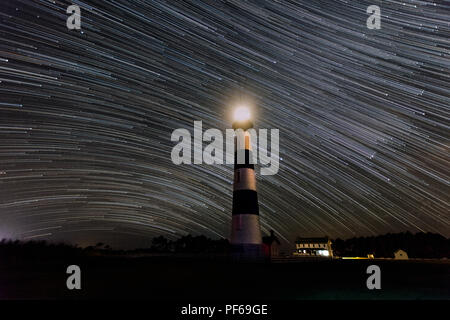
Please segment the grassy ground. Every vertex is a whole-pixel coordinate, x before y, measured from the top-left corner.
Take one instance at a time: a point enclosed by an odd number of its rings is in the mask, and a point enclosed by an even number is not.
[[[145,257],[135,258],[89,257],[63,261],[40,261],[18,262],[0,265],[0,299],[95,299],[99,298],[130,299],[174,299],[193,300],[268,299],[282,300],[339,299],[450,299],[450,263],[442,261],[332,260],[326,261],[309,261],[278,263],[238,263],[222,260],[213,261],[191,258]],[[80,265],[82,275],[82,289],[70,291],[66,287],[66,267],[72,264]],[[367,275],[366,270],[370,264],[377,264],[381,269],[381,290],[368,290],[366,286]]]

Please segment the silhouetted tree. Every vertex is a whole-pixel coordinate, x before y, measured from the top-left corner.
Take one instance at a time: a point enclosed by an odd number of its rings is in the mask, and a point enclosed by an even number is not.
[[[169,251],[169,241],[163,236],[158,236],[160,237],[153,238],[151,247],[154,251],[159,252],[165,252]]]
[[[374,237],[362,237],[347,239],[348,240],[336,239],[333,243],[333,249],[335,254],[339,256],[365,256],[374,252],[375,257],[393,257],[396,250],[401,249],[407,252],[408,256],[412,258],[437,258],[450,257],[450,240],[438,234],[428,233],[418,233],[414,235],[408,232],[394,234],[390,233]]]

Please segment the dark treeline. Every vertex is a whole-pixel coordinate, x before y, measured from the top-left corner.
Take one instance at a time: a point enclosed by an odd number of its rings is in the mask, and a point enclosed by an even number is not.
[[[385,235],[369,237],[361,237],[344,240],[338,239],[333,242],[333,250],[335,255],[340,256],[360,256],[364,257],[373,253],[376,257],[393,258],[395,250],[402,249],[407,253],[409,258],[439,258],[450,257],[450,240],[438,234],[428,233],[421,233],[413,234],[409,232],[393,234],[389,233]]]
[[[226,253],[230,251],[230,245],[227,239],[221,239],[213,240],[202,235],[198,236],[187,235],[175,240],[170,240],[162,236],[153,238],[150,247],[131,250],[115,250],[108,245],[100,242],[93,246],[81,248],[76,245],[70,245],[61,243],[55,244],[44,241],[29,241],[25,242],[17,240],[8,240],[4,239],[0,241],[0,257],[23,257],[35,259],[41,259],[57,257],[61,258],[66,257],[71,257],[75,255],[91,255],[134,254],[157,253]]]
[[[202,235],[196,236],[187,235],[173,241],[161,236],[152,239],[152,244],[150,249],[139,249],[142,250],[148,250],[152,252],[156,252],[163,253],[167,252],[186,253],[226,253],[230,251],[230,245],[228,239],[220,239],[214,240],[206,237]]]
[[[198,236],[187,235],[175,240],[171,240],[161,236],[153,238],[149,247],[131,250],[116,250],[103,243],[98,243],[94,246],[81,248],[76,245],[58,244],[49,243],[45,241],[30,241],[24,242],[17,240],[0,240],[0,259],[6,257],[24,257],[33,259],[59,258],[86,255],[110,255],[117,254],[121,255],[134,254],[196,253],[211,254],[229,253],[231,247],[227,239],[211,239],[202,235]],[[408,232],[404,233],[390,234],[372,237],[361,237],[344,240],[338,239],[332,243],[335,256],[360,256],[364,257],[372,253],[377,257],[393,258],[395,250],[401,249],[407,252],[409,258],[450,258],[450,240],[438,234],[428,233],[420,233],[414,234]]]
[[[42,260],[54,258],[61,258],[79,256],[86,252],[86,249],[82,249],[75,246],[68,245],[63,243],[55,244],[49,243],[45,241],[27,241],[25,242],[17,240],[8,240],[4,239],[0,241],[0,259],[9,258],[23,258],[37,260]]]

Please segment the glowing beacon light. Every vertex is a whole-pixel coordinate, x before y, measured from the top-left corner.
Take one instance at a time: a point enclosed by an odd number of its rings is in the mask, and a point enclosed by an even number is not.
[[[237,121],[241,122],[246,121],[250,119],[250,112],[248,108],[244,107],[238,107],[234,112],[234,120]]]

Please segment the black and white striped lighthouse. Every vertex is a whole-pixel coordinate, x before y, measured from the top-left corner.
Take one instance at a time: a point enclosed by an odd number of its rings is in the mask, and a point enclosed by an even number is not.
[[[254,166],[251,162],[252,154],[251,136],[247,130],[253,127],[253,123],[250,120],[249,111],[246,109],[237,109],[235,113],[235,120],[233,123],[233,130],[242,129],[243,131],[244,141],[243,145],[238,142],[238,137],[235,137],[234,172],[233,194],[232,219],[231,242],[234,256],[242,258],[259,258],[262,254],[262,239],[260,227],[258,199]],[[240,151],[243,156],[245,153],[245,161],[242,156],[238,157]]]

